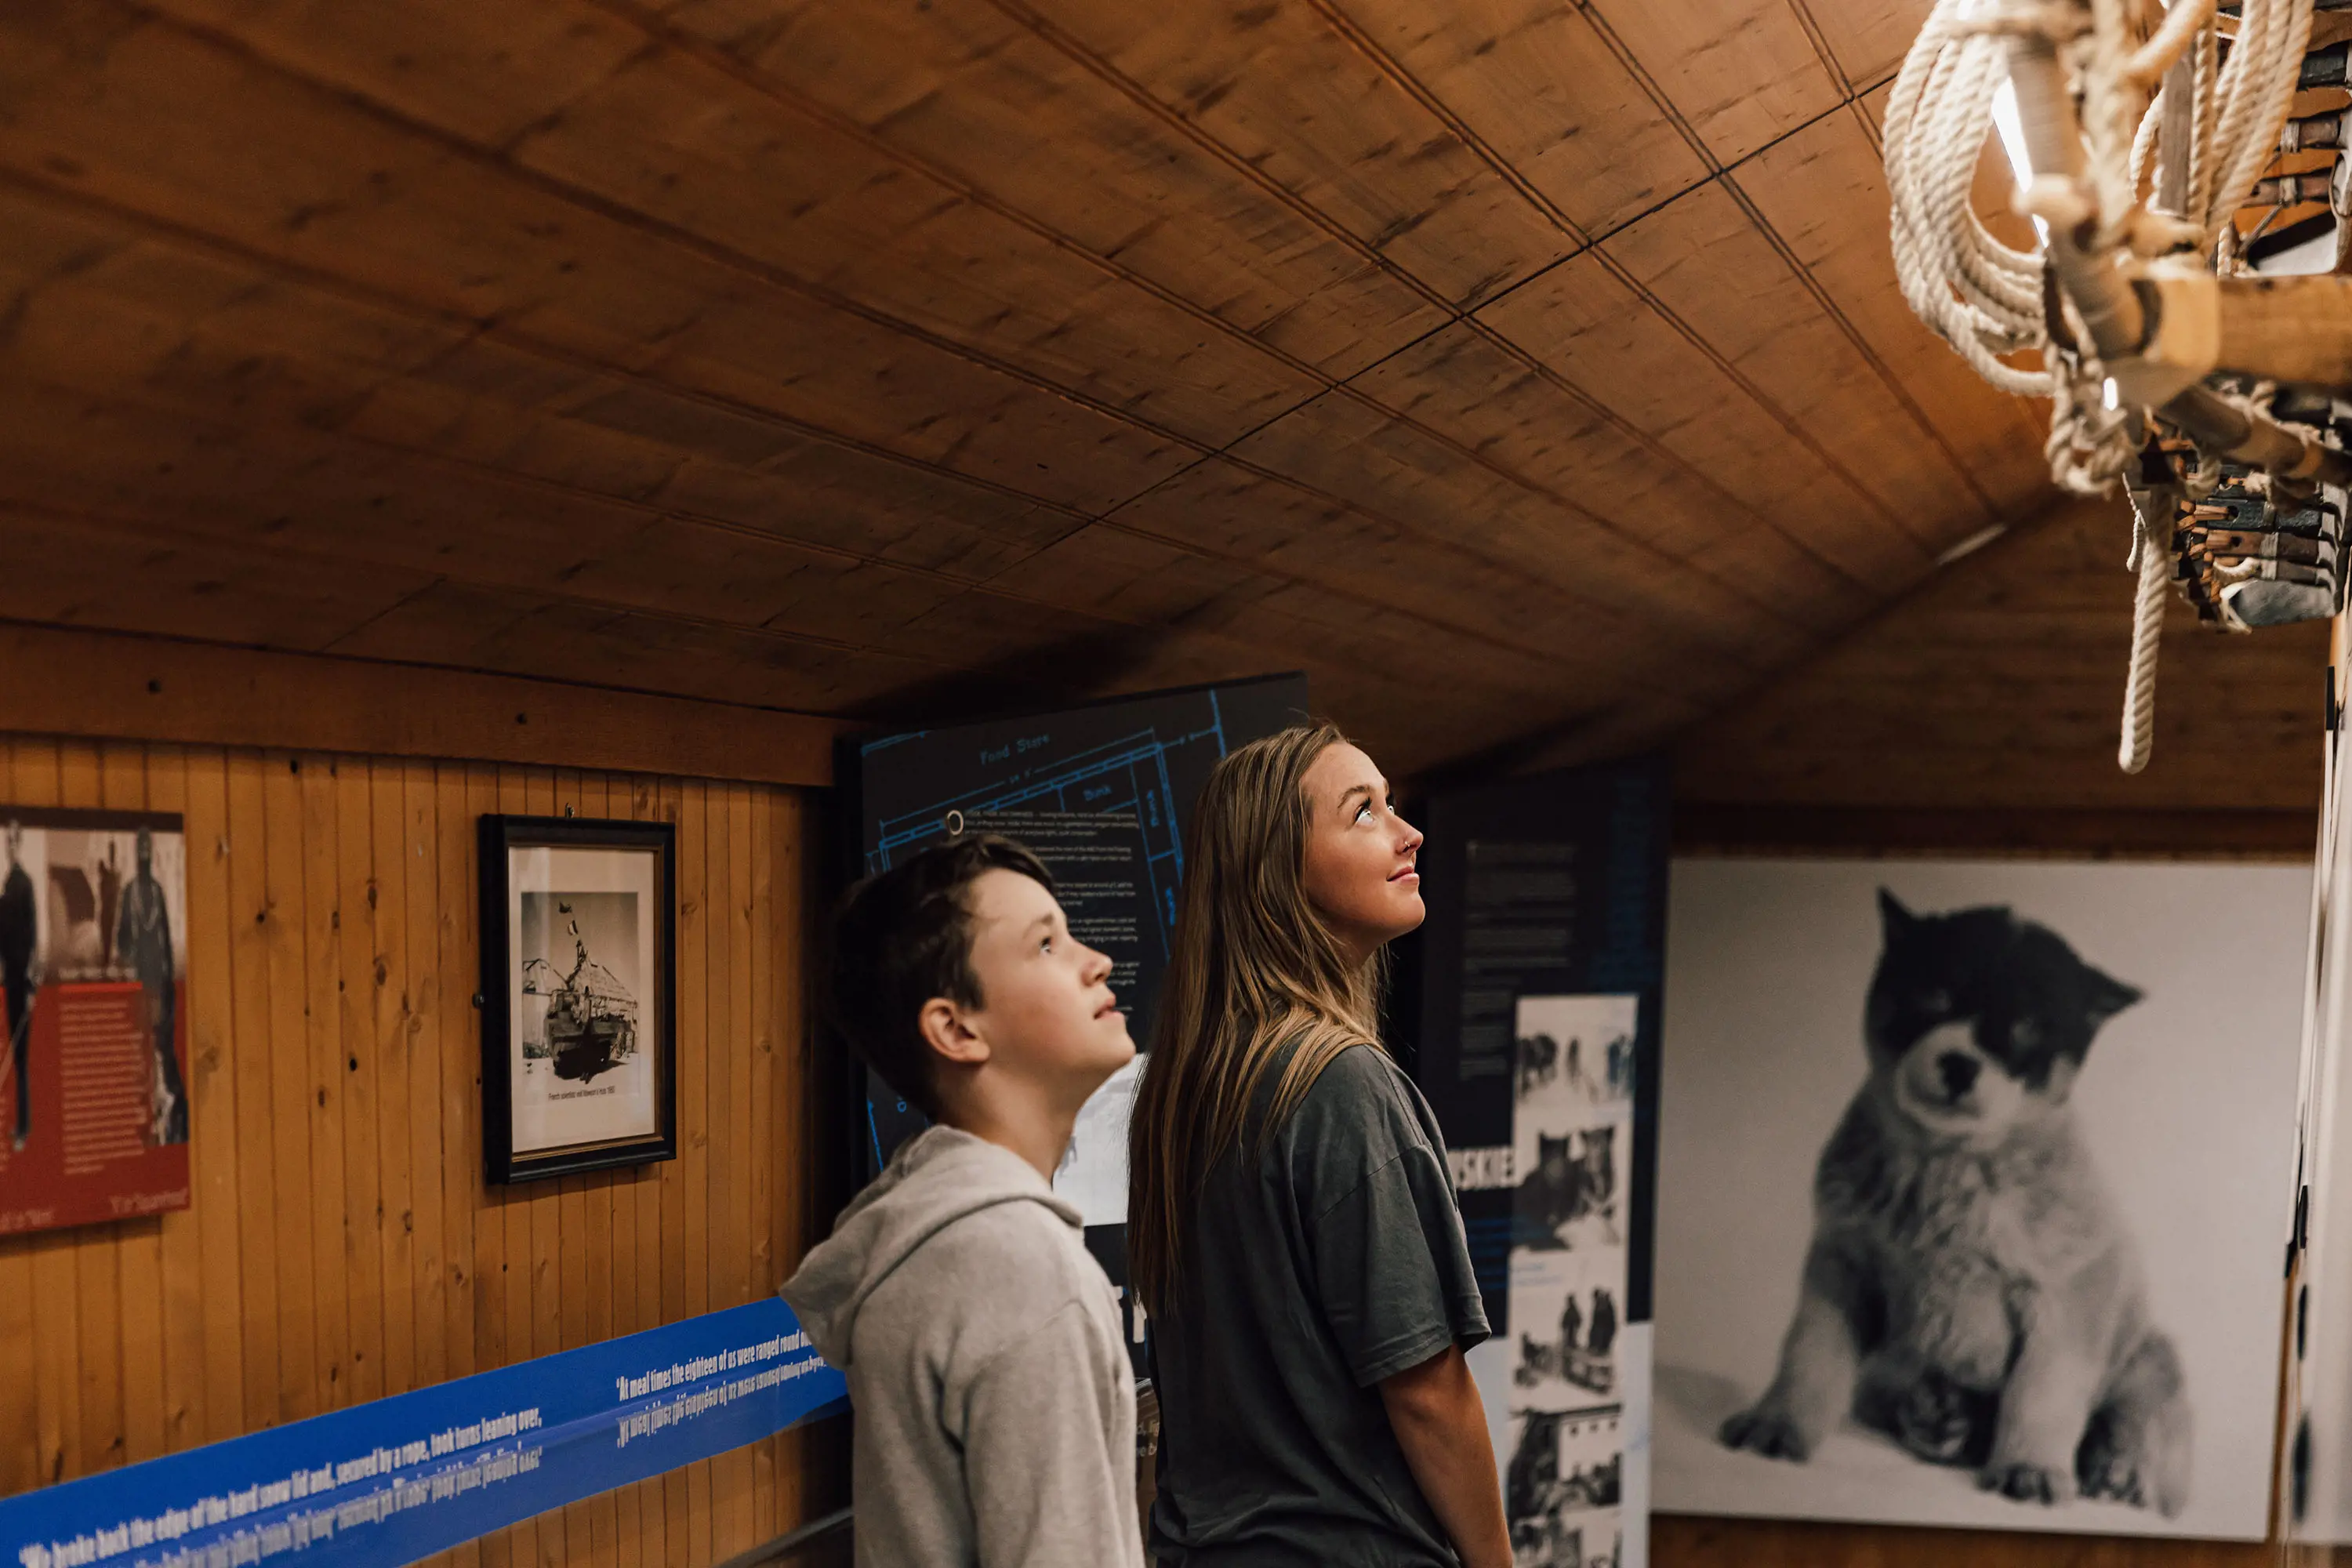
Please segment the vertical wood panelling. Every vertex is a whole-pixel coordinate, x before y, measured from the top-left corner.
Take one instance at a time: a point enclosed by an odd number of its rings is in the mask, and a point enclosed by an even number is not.
[[[347,1167],[342,1140],[343,1036],[337,988],[341,977],[338,797],[340,768],[314,762],[300,773],[305,994],[305,1110],[310,1135],[310,1177],[315,1195],[311,1215],[312,1255],[324,1276],[318,1300],[318,1353],[323,1379],[322,1400],[325,1408],[341,1408],[354,1398],[349,1250],[344,1228]]]
[[[377,1222],[382,1176],[374,1113],[377,1100],[378,1057],[373,1026],[376,900],[371,880],[369,778],[364,760],[345,757],[334,762],[337,887],[332,921],[337,935],[336,1028],[340,1113],[339,1139],[345,1173],[346,1199],[337,1225],[349,1296],[352,1398],[377,1398],[385,1392],[383,1269]]]
[[[204,1440],[206,1426],[208,1352],[201,1220],[196,1213],[184,1211],[159,1215],[160,1308],[163,1340],[164,1449],[174,1449]],[[146,750],[148,808],[180,814],[187,825],[187,910],[195,910],[198,889],[194,861],[204,850],[190,795],[186,755],[179,747],[158,745]],[[209,1093],[209,1087],[200,1088],[199,1023],[185,1007],[181,1016],[189,1017],[187,1060],[183,1063],[183,1077],[192,1097]],[[192,1204],[202,1204],[206,1170],[191,1151]],[[182,934],[194,954],[194,932],[184,929]]]
[[[216,978],[228,973],[235,923],[230,898],[226,764],[221,753],[202,750],[185,752],[189,972],[216,977],[213,984],[189,985],[192,1212],[201,1241],[205,1385],[205,1421],[189,1440],[217,1441],[245,1429],[245,1349],[239,1162],[235,1158],[237,1116],[230,987]]]
[[[269,1201],[274,1219],[279,1310],[278,1420],[290,1421],[319,1413],[323,1379],[318,1355],[317,1300],[322,1287],[331,1291],[339,1284],[331,1267],[322,1269],[311,1246],[310,1221],[314,1202],[306,1097],[307,1029],[302,812],[300,803],[300,756],[272,752],[264,762],[264,881],[268,918],[263,923],[267,972],[271,1131],[274,1139],[277,1181]]]
[[[186,823],[192,1208],[136,1222],[0,1240],[0,1495],[754,1300],[772,1290],[809,1242],[814,1209],[801,1020],[804,803],[791,790],[551,769],[0,736],[0,802],[176,810]],[[667,820],[678,826],[679,1159],[661,1164],[502,1190],[480,1176],[475,818],[489,811],[562,813]],[[613,1568],[702,1568],[800,1522],[820,1491],[803,1471],[820,1449],[793,1436],[542,1516],[436,1560],[466,1568],[586,1563]]]
[[[242,1304],[244,1431],[278,1424],[278,1290],[273,1255],[273,1151],[267,1004],[268,980],[264,931],[269,915],[262,877],[264,852],[263,757],[240,751],[228,758],[228,853],[231,889],[229,985],[233,1014],[230,1036],[225,1043],[236,1079],[236,1137],[228,1153],[237,1171]],[[203,990],[203,979],[191,975],[191,991]]]

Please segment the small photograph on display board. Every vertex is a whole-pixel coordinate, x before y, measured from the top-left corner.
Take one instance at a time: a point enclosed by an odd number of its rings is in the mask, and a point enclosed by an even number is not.
[[[1654,1496],[1667,1510],[2031,1530],[2259,1540],[2265,1531],[2277,1383],[2284,1246],[2291,1225],[2296,1085],[2310,872],[2294,866],[1678,859],[1672,880],[1656,1270]]]
[[[675,1153],[671,973],[674,963],[672,826],[666,823],[489,816],[482,818],[486,1148],[491,1181],[505,1182],[665,1159]]]
[[[5,1049],[0,1051],[0,1234],[89,1224],[187,1206],[190,1112],[186,1084],[185,846],[179,816],[157,814],[0,807],[0,998],[5,998]]]
[[[1638,995],[1520,995],[1515,1008],[1512,1228],[1507,1335],[1470,1353],[1510,1363],[1507,1404],[1488,1406],[1491,1435],[1505,1468],[1507,1512],[1518,1568],[1618,1568],[1622,1553],[1622,1440],[1628,1430],[1617,1346],[1628,1282],[1628,1194]]]

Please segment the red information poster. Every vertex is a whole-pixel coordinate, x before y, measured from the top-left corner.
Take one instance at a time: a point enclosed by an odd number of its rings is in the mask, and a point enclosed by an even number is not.
[[[5,1003],[5,1048],[0,1051],[0,1235],[89,1224],[185,1207],[189,1202],[185,978],[185,847],[180,816],[156,814],[0,806],[0,1003]]]

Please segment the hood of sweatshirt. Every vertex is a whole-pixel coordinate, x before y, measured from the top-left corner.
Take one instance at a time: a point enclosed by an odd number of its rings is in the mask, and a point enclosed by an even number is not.
[[[902,1145],[881,1175],[856,1195],[836,1221],[831,1237],[812,1250],[781,1292],[825,1362],[846,1372],[858,1310],[873,1291],[934,1235],[975,1213],[1005,1203],[1039,1203],[1076,1229],[1083,1229],[1082,1212],[1059,1197],[1034,1167],[1011,1151],[953,1127],[933,1126]]]

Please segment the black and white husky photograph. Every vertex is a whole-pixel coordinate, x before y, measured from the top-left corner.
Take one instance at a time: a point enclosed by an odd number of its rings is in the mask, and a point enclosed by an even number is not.
[[[1469,1352],[1506,1477],[1506,1500],[1516,1568],[1641,1568],[1642,1542],[1624,1540],[1628,1506],[1638,1515],[1648,1492],[1642,1438],[1648,1429],[1648,1324],[1627,1324],[1634,1050],[1640,998],[1633,994],[1523,994],[1515,1003],[1507,1313],[1496,1336]]]
[[[1675,866],[1669,931],[1655,1344],[1656,1506],[1672,1510],[2248,1539],[2263,1535],[2284,1244],[2289,1217],[2307,869],[2185,865],[1688,860]]]
[[[1515,1060],[1513,1247],[1544,1250],[1618,1249],[1624,1246],[1623,1205],[1629,1173],[1632,1048],[1637,999],[1626,994],[1526,996],[1517,1003]]]

